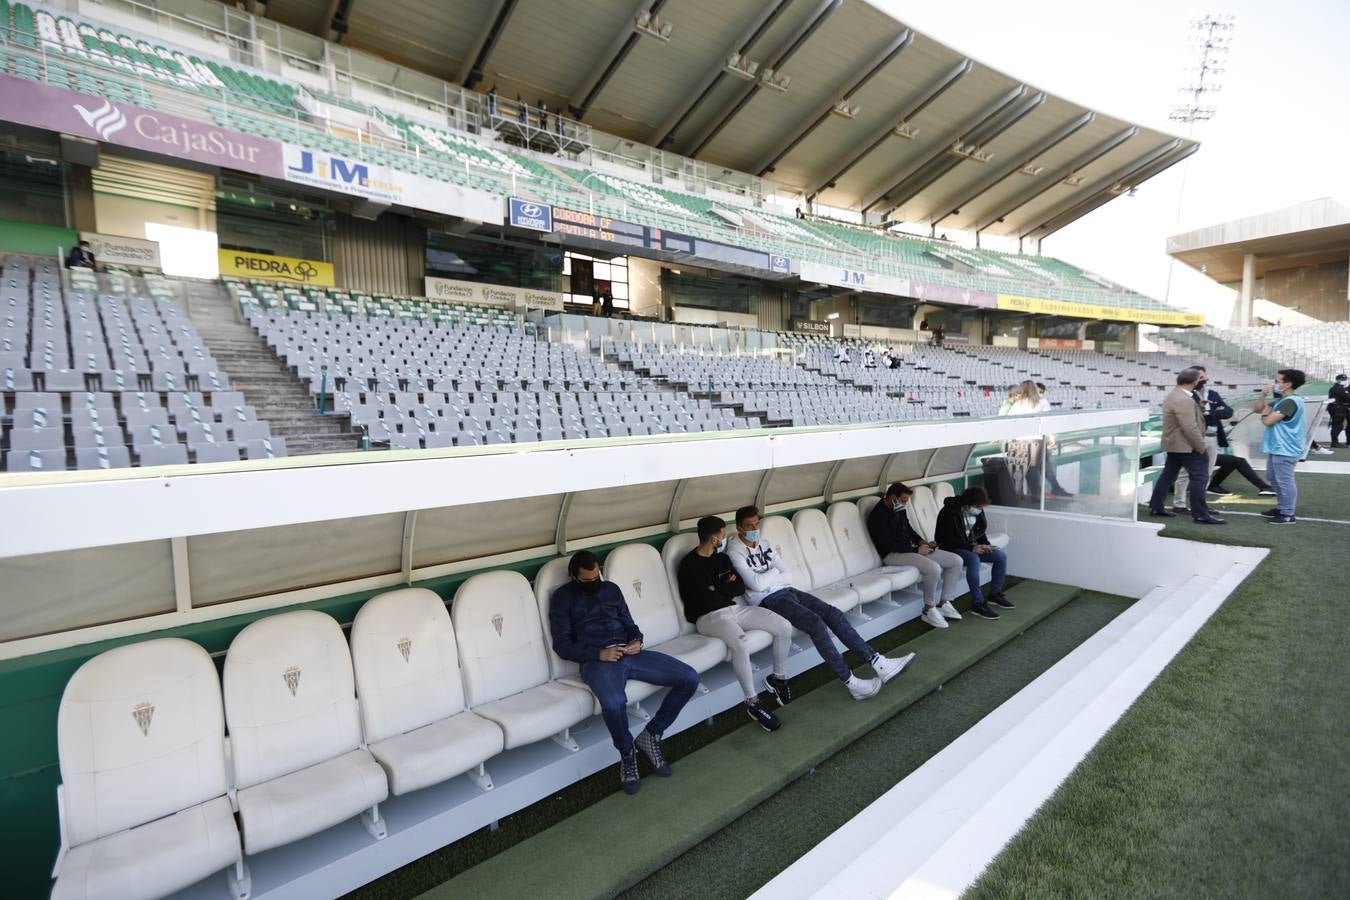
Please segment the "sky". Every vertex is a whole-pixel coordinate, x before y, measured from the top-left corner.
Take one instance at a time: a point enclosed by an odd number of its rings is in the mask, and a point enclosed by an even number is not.
[[[1164,251],[1166,236],[1326,196],[1350,201],[1350,4],[1347,0],[1231,0],[1211,5],[1188,0],[1137,0],[1129,4],[1084,0],[869,0],[905,24],[1004,73],[1099,112],[1183,136],[1187,126],[1167,121],[1187,66],[1194,64],[1195,52],[1187,43],[1190,21],[1206,14],[1232,14],[1236,19],[1221,92],[1209,102],[1218,109],[1212,121],[1196,125],[1192,136],[1202,144],[1195,156],[1143,184],[1133,197],[1119,197],[1043,241],[1043,251],[1160,299],[1167,289],[1169,260]],[[1214,324],[1226,324],[1233,294],[1181,263],[1176,263],[1169,297],[1173,305],[1210,315]]]

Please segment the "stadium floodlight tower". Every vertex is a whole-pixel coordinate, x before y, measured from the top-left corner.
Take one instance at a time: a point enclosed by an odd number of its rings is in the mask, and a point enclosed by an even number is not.
[[[1169,120],[1187,124],[1187,138],[1193,138],[1196,124],[1210,121],[1218,111],[1213,101],[1223,87],[1222,80],[1235,26],[1235,17],[1231,14],[1207,14],[1191,20],[1188,41],[1194,55],[1194,64],[1184,68],[1184,79],[1177,89],[1182,99],[1169,113]],[[1189,159],[1183,162],[1175,224],[1180,225],[1189,163]],[[1170,292],[1175,264],[1174,258],[1169,265],[1164,301],[1171,302]]]

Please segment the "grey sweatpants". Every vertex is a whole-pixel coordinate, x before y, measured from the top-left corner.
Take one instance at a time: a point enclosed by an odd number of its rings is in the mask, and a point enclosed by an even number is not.
[[[769,633],[773,639],[772,648],[774,675],[785,676],[785,665],[791,650],[792,626],[784,617],[761,607],[734,605],[709,612],[699,617],[694,625],[699,633],[723,641],[729,649],[734,672],[747,700],[754,699],[758,694],[754,681],[752,665],[747,647],[746,630],[761,630]]]
[[[887,566],[912,566],[920,571],[925,606],[934,606],[953,599],[957,596],[962,582],[963,561],[957,554],[938,549],[927,555],[916,553],[892,553],[887,555],[883,561]],[[939,582],[942,586],[939,599]]]

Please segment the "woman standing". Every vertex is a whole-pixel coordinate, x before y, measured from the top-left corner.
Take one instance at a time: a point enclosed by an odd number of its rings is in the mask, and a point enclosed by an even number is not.
[[[1019,507],[1039,508],[1042,488],[1041,461],[1041,439],[1036,438],[1004,441],[1004,452]],[[1011,395],[1000,415],[1022,415],[1038,413],[1049,409],[1049,404],[1042,396],[1035,382],[1025,379]]]

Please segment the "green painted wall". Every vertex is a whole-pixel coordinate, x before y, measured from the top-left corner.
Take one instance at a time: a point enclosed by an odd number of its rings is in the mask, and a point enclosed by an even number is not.
[[[45,225],[40,225],[8,220],[0,220],[0,251],[15,253],[55,256],[59,253],[67,253],[77,240],[77,232],[71,229]]]

